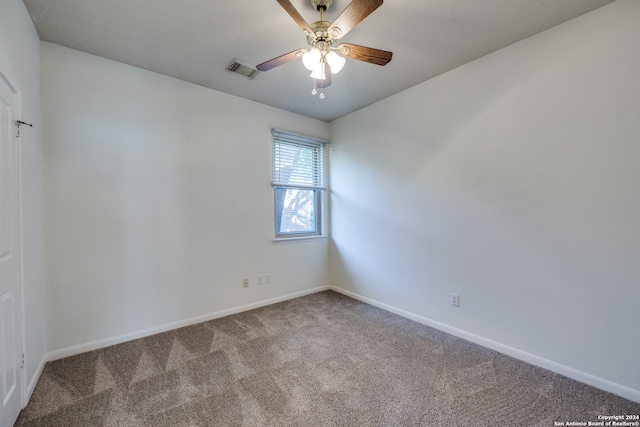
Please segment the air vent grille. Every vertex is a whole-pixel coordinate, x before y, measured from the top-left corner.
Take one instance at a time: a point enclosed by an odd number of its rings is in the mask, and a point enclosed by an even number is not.
[[[259,72],[255,67],[249,65],[238,60],[234,58],[231,62],[227,67],[226,70],[242,76],[249,79],[253,79]]]

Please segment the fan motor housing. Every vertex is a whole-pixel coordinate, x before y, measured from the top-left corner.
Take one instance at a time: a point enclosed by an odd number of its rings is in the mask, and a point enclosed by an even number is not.
[[[316,21],[310,25],[311,29],[313,30],[313,34],[309,34],[308,41],[310,40],[315,41],[328,40],[328,33],[327,31],[331,23],[326,21]]]

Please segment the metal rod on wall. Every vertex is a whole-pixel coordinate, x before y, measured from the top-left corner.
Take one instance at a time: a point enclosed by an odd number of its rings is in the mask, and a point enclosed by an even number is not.
[[[21,126],[24,125],[31,127],[33,127],[33,125],[20,120],[16,120],[15,122],[17,126],[17,132],[16,137],[20,138],[21,134],[20,133]]]

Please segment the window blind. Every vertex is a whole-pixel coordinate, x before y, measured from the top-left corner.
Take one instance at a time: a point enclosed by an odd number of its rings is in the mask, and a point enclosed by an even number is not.
[[[273,149],[273,168],[272,185],[276,187],[289,187],[325,190],[324,181],[324,163],[323,159],[324,153],[324,141],[272,129]]]

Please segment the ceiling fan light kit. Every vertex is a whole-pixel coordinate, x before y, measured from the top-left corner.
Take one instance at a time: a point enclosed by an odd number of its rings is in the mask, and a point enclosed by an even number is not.
[[[305,33],[310,49],[298,49],[265,62],[256,66],[257,70],[266,71],[302,57],[303,65],[311,72],[310,76],[314,81],[314,87],[311,94],[317,94],[317,88],[327,88],[331,83],[330,75],[340,73],[346,62],[345,57],[384,66],[392,59],[392,52],[345,43],[336,46],[338,40],[345,35],[381,5],[384,0],[353,0],[335,20],[331,23],[324,20],[324,14],[332,4],[332,0],[311,0],[311,4],[320,14],[320,20],[309,25],[288,0],[276,0],[284,8]],[[320,98],[324,98],[324,93],[320,92]]]

